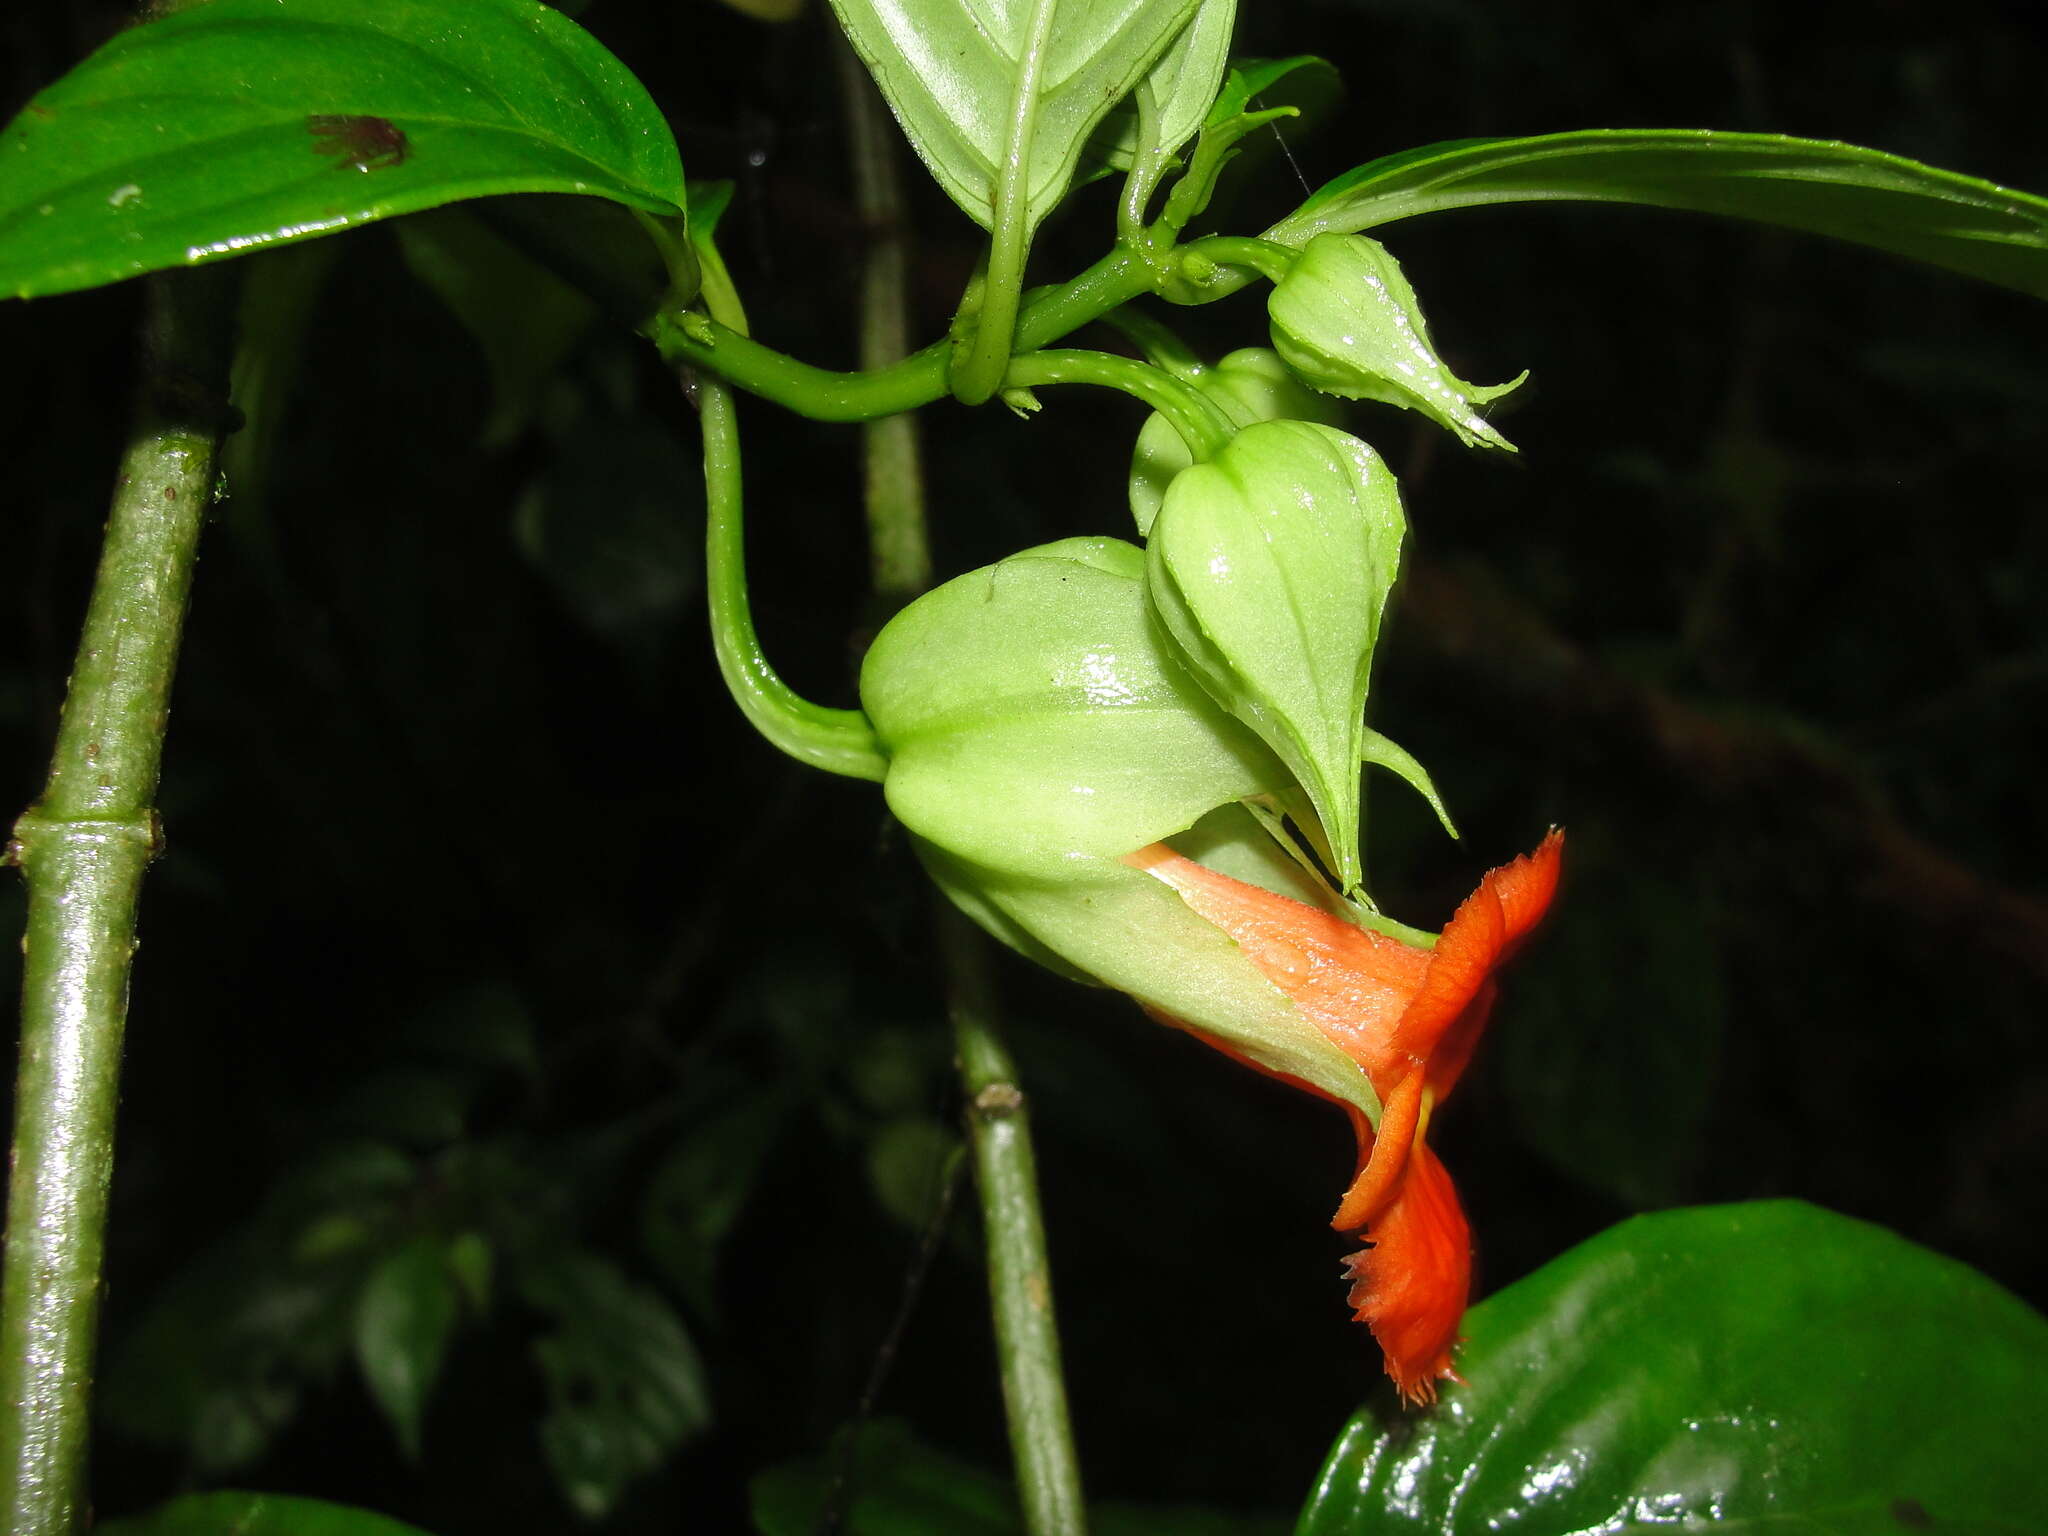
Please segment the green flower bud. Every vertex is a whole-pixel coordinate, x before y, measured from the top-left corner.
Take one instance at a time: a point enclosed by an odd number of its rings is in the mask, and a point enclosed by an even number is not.
[[[1188,380],[1218,403],[1236,426],[1243,427],[1260,421],[1294,419],[1336,426],[1341,424],[1345,408],[1302,383],[1270,348],[1243,348],[1228,355],[1212,368],[1204,368]],[[1175,428],[1155,412],[1140,429],[1130,472],[1130,503],[1140,536],[1147,536],[1172,479],[1193,462],[1193,456]]]
[[[1300,1080],[1377,1120],[1380,1106],[1363,1071],[1258,970],[1236,944],[1159,880],[1120,861],[1123,856],[1204,823],[1195,858],[1224,857],[1234,870],[1268,870],[1279,889],[1296,889],[1301,877],[1235,802],[1286,787],[1289,775],[1255,735],[1225,713],[1177,663],[1147,612],[1144,552],[1113,539],[1075,539],[1044,546],[958,578],[917,600],[888,624],[869,651],[861,676],[862,703],[890,757],[884,792],[934,878],[960,908],[1003,942],[1065,974],[1111,986],[1221,1042],[1268,1071]]]
[[[1392,256],[1380,244],[1364,236],[1328,233],[1314,237],[1268,299],[1274,345],[1287,364],[1317,389],[1346,398],[1374,400],[1422,412],[1457,434],[1465,444],[1516,451],[1480,414],[1477,408],[1517,387],[1528,374],[1494,387],[1477,387],[1454,376],[1438,357],[1411,287]]]
[[[1363,714],[1381,615],[1398,570],[1404,521],[1394,477],[1368,444],[1333,428],[1299,421],[1270,421],[1246,427],[1215,460],[1187,468],[1170,486],[1148,542],[1147,593],[1163,627],[1207,693],[1270,746],[1307,794],[1326,836],[1328,854],[1347,894],[1362,880],[1358,850],[1360,762],[1369,742]]]

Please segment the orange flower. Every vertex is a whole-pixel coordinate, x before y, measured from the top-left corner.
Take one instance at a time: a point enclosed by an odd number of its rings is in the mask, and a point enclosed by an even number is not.
[[[1233,938],[1247,957],[1318,1028],[1363,1068],[1383,1107],[1377,1131],[1357,1109],[1347,1106],[1359,1139],[1359,1168],[1331,1223],[1339,1232],[1363,1232],[1372,1244],[1345,1261],[1353,1283],[1348,1300],[1384,1351],[1387,1372],[1410,1402],[1434,1400],[1437,1378],[1454,1376],[1450,1358],[1470,1288],[1470,1232],[1450,1178],[1423,1138],[1433,1107],[1449,1094],[1469,1059],[1497,995],[1493,975],[1545,913],[1557,884],[1564,835],[1554,829],[1534,853],[1488,873],[1446,926],[1433,949],[1421,948],[1205,868],[1156,843],[1124,859],[1174,888],[1192,910]]]

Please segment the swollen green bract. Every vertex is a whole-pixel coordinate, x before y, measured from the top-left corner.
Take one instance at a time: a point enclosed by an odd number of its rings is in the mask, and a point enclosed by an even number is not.
[[[1359,886],[1359,777],[1371,660],[1388,594],[1397,574],[1405,523],[1393,474],[1366,443],[1334,428],[1301,421],[1268,421],[1245,428],[1214,461],[1189,467],[1171,483],[1148,542],[1147,591],[1154,610],[1184,661],[1212,697],[1269,745],[1310,797],[1344,890]]]

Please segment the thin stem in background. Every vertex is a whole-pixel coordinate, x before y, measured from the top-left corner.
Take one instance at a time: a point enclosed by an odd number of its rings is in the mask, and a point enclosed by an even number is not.
[[[6,854],[28,881],[20,1060],[0,1318],[0,1476],[4,1476],[8,1531],[15,1536],[63,1536],[82,1525],[94,1359],[120,1059],[140,885],[159,842],[154,806],[171,687],[199,536],[214,489],[219,444],[226,420],[228,279],[208,270],[150,278],[143,379],[134,432],[120,466],[104,543],[44,794],[17,822]]]
[[[907,259],[904,195],[895,157],[896,129],[876,90],[850,47],[841,38],[837,53],[843,99],[846,105],[857,204],[866,239],[860,289],[860,369],[875,372],[903,360],[910,350],[907,305]],[[872,589],[885,616],[931,586],[932,574],[924,507],[919,419],[912,411],[866,422],[862,433]]]
[[[942,898],[933,899],[984,1222],[998,1358],[1025,1528],[1033,1536],[1084,1536],[1085,1505],[1066,1397],[1029,1125],[1014,1065],[1001,1038],[990,981],[988,941]],[[877,237],[863,281],[863,367],[881,368],[899,354],[906,332],[902,191],[893,167],[898,141],[880,99],[856,66],[843,74],[863,217]],[[876,597],[894,607],[929,584],[932,572],[921,455],[912,417],[873,421],[867,429],[868,503]]]
[[[1026,1530],[1034,1536],[1083,1536],[1086,1513],[1064,1382],[1048,1252],[1042,1222],[1026,1099],[1003,1039],[989,976],[987,941],[964,916],[940,901],[937,913],[959,1064],[968,1099],[968,1117],[989,1253],[991,1299],[1010,1436]]]

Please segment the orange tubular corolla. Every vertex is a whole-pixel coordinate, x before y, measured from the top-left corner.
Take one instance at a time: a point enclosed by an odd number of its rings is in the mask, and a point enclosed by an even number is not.
[[[1452,1377],[1451,1356],[1469,1292],[1471,1265],[1469,1228],[1449,1176],[1424,1139],[1431,1112],[1450,1092],[1463,1071],[1495,1001],[1494,974],[1544,915],[1557,885],[1564,835],[1554,829],[1534,853],[1488,873],[1446,926],[1433,949],[1424,949],[1203,867],[1156,843],[1125,859],[1171,886],[1193,911],[1234,939],[1247,957],[1321,1031],[1361,1066],[1383,1106],[1377,1133],[1357,1110],[1351,1113],[1359,1141],[1359,1168],[1331,1224],[1339,1231],[1364,1234],[1371,1245],[1346,1260],[1355,1315],[1370,1327],[1397,1388],[1411,1403],[1433,1400],[1438,1378]]]

